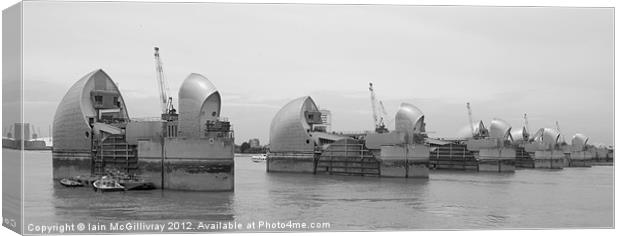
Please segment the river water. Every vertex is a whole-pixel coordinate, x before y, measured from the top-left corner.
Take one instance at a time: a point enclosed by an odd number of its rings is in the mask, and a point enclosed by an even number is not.
[[[93,228],[93,232],[110,232],[110,223],[130,224],[134,231],[155,232],[136,224],[166,223],[166,233],[176,230],[193,232],[226,231],[221,226],[230,222],[242,224],[244,228],[233,230],[248,231],[388,230],[446,229],[574,228],[613,227],[613,166],[599,166],[588,168],[568,168],[561,170],[520,169],[513,173],[485,173],[454,171],[432,171],[428,180],[412,179],[269,173],[265,172],[265,163],[253,163],[248,156],[235,156],[235,191],[230,193],[219,193],[160,190],[99,193],[89,188],[66,188],[52,180],[51,151],[30,151],[25,153],[25,233],[36,233],[35,226],[82,223]],[[301,223],[314,224],[313,228],[298,229]],[[203,222],[203,228],[195,228]],[[97,228],[100,224],[107,228]],[[66,232],[71,233],[67,225]],[[266,223],[260,228],[261,222]]]

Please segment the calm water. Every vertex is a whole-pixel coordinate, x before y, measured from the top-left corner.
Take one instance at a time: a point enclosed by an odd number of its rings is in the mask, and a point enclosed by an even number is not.
[[[277,222],[329,222],[331,230],[394,230],[417,229],[480,229],[613,227],[613,167],[569,168],[560,171],[523,169],[510,174],[445,171],[432,171],[429,180],[314,175],[304,174],[278,174],[265,172],[265,163],[254,163],[248,157],[238,156],[236,160],[234,193],[213,193],[160,190],[148,191],[97,193],[90,188],[66,188],[51,180],[51,152],[26,152],[25,224],[49,224],[73,222],[97,223],[128,222],[163,223],[173,220],[181,222],[190,221],[194,226],[199,222],[223,222],[236,221],[243,224],[260,221]]]

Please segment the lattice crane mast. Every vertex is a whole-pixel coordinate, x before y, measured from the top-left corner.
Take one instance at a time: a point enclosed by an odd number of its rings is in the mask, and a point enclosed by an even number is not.
[[[386,115],[385,109],[382,102],[377,100],[373,85],[371,81],[369,84],[369,90],[371,94],[371,105],[373,114],[373,118],[375,126],[375,131],[378,133],[384,133],[388,132],[388,130],[384,122],[384,118],[387,114]]]
[[[157,79],[160,97],[160,103],[162,115],[162,119],[167,120],[172,120],[175,115],[176,115],[176,111],[172,103],[172,97],[168,97],[168,85],[163,70],[163,64],[161,60],[158,47],[154,47],[154,53],[156,69]]]

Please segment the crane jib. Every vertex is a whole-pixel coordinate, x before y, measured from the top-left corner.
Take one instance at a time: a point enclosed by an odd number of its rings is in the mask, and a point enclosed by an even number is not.
[[[166,114],[169,112],[168,105],[168,101],[169,97],[167,95],[168,89],[166,80],[163,71],[163,67],[161,59],[159,53],[159,49],[160,48],[156,47],[154,48],[155,52],[154,55],[155,59],[157,76],[158,88],[159,86],[160,100],[161,98],[160,104],[162,112],[162,114]]]

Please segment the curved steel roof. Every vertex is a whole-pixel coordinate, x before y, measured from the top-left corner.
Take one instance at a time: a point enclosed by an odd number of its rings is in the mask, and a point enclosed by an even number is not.
[[[551,128],[540,128],[534,136],[534,141],[545,144],[549,144],[553,145],[557,144],[560,140],[560,136],[561,136],[560,132],[555,129]]]
[[[571,144],[576,147],[584,147],[586,146],[589,139],[588,137],[583,134],[577,133],[572,137]]]
[[[179,101],[179,112],[183,112],[185,110],[200,110],[204,102],[211,96],[215,94],[218,96],[220,96],[218,91],[214,84],[209,80],[205,77],[201,75],[196,73],[192,73],[185,79],[180,88],[178,93]],[[219,115],[219,112],[221,102],[217,106],[217,111]]]
[[[413,105],[406,103],[402,103],[399,108],[396,114],[395,121],[395,130],[398,131],[405,132],[409,137],[415,134],[419,134],[425,132],[424,115],[420,109]]]
[[[208,120],[214,120],[219,119],[221,108],[221,96],[214,84],[208,78],[196,73],[192,73],[185,79],[180,88],[178,93],[179,103],[178,111],[179,115],[179,135],[187,137],[199,137],[203,128],[200,127]]]
[[[307,121],[304,113],[307,111],[318,111],[318,108],[310,96],[305,96],[296,99],[288,103],[278,111],[272,120],[270,128],[270,151],[275,152],[296,151],[303,152],[314,151],[314,141],[310,133],[312,131],[310,125]]]
[[[482,120],[478,120],[480,121],[475,121],[471,124],[470,125],[466,125],[462,128],[459,130],[458,135],[460,138],[472,138],[472,127],[474,132],[477,136],[481,136],[483,132],[485,132],[487,129],[484,124]]]
[[[529,139],[529,133],[526,128],[527,127],[523,127],[520,129],[513,130],[512,129],[511,134],[513,141],[528,141]]]
[[[93,117],[97,116],[96,111],[90,97],[90,92],[94,90],[105,90],[117,92],[119,95],[119,100],[123,109],[121,109],[122,115],[128,119],[128,115],[124,100],[117,86],[109,76],[102,69],[98,69],[87,74],[79,80],[69,89],[60,102],[55,112],[53,124],[53,128],[54,150],[86,151],[90,149],[90,138],[84,134],[90,131],[87,117]]]
[[[501,140],[511,139],[511,135],[510,130],[511,132],[511,126],[505,121],[501,119],[495,118],[491,121],[491,124],[489,128],[489,137],[494,138],[503,139]]]

